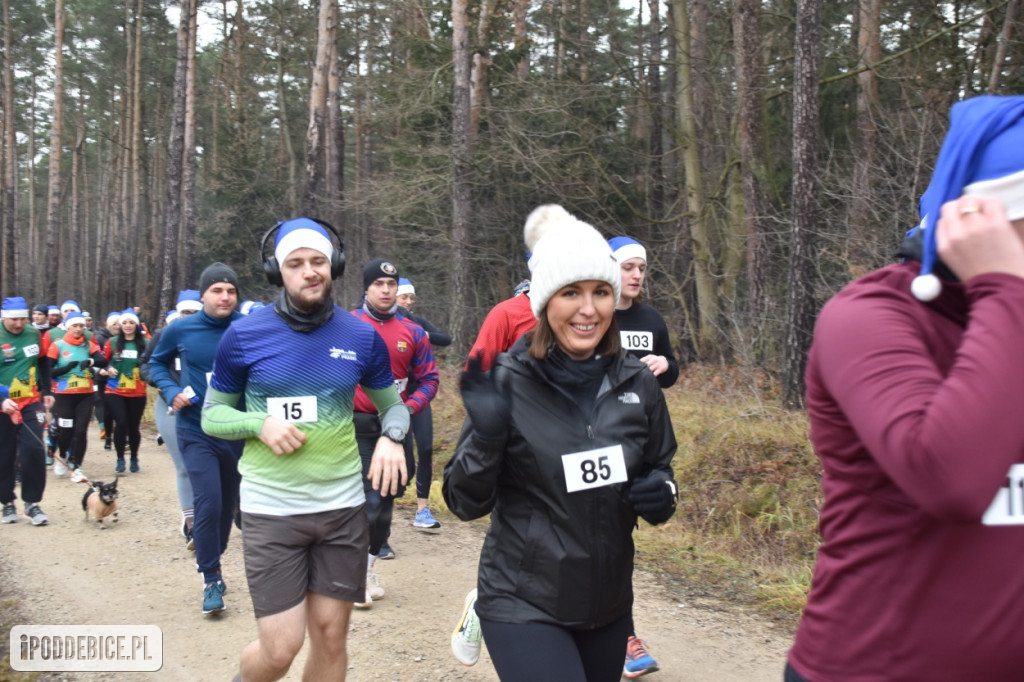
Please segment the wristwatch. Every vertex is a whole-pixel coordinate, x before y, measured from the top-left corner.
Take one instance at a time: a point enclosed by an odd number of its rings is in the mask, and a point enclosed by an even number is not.
[[[392,426],[382,432],[382,435],[396,443],[400,444],[404,444],[405,436],[401,427],[396,426]]]

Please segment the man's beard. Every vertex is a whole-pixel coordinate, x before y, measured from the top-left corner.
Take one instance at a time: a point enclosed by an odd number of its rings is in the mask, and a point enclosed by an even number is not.
[[[315,299],[310,301],[298,300],[290,295],[286,289],[285,294],[291,307],[297,312],[304,315],[309,315],[320,311],[331,298],[332,288],[332,281],[328,279],[324,279],[321,295]]]

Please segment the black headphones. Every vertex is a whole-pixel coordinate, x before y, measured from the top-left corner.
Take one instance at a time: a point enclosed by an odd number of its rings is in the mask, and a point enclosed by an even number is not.
[[[263,237],[261,242],[260,251],[265,276],[270,284],[276,286],[283,286],[283,279],[281,273],[280,266],[275,255],[266,256],[266,246],[269,239],[287,221],[282,221],[270,229]],[[337,248],[333,248],[330,258],[330,269],[332,281],[343,275],[345,268],[344,246],[341,236],[335,228],[325,221],[314,218],[306,218],[315,222],[333,234],[337,241]]]

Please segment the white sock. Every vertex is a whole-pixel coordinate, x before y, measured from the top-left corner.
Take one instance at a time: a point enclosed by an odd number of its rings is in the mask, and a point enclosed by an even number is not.
[[[368,552],[367,572],[369,573],[372,569],[376,560],[377,560],[377,555],[369,554]]]

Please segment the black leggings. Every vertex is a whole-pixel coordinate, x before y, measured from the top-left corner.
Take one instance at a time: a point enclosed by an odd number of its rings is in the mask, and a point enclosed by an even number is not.
[[[410,432],[412,439],[406,438],[407,461],[412,458],[412,443],[414,439],[418,458],[415,477],[417,498],[429,499],[430,489],[432,481],[433,429],[431,408],[429,403],[421,412],[411,416]]]
[[[126,443],[129,448],[131,459],[137,459],[139,446],[141,442],[140,424],[146,404],[147,396],[129,397],[108,392],[106,396],[106,405],[113,419],[115,427],[113,437],[117,459],[123,460]]]
[[[618,682],[622,675],[630,618],[628,614],[603,627],[591,630],[572,630],[556,625],[537,623],[513,624],[480,619],[482,633],[493,664],[501,682],[535,682],[539,677],[562,682]]]
[[[77,466],[82,466],[87,444],[88,425],[91,418],[94,401],[94,397],[92,392],[86,393],[56,393],[53,409],[53,414],[58,427],[58,444],[60,452],[68,458],[69,462]]]
[[[353,415],[353,424],[355,429],[357,445],[362,461],[363,484],[366,501],[365,506],[369,527],[369,542],[368,553],[377,555],[389,536],[392,522],[394,499],[404,496],[405,486],[399,484],[397,494],[392,496],[373,489],[368,476],[374,450],[381,433],[380,423],[377,415],[356,411]],[[411,451],[408,447],[405,451],[407,470],[412,475],[415,465]]]

